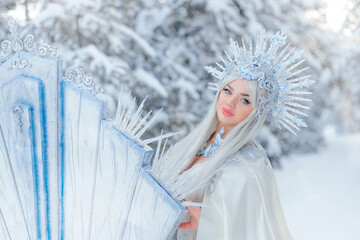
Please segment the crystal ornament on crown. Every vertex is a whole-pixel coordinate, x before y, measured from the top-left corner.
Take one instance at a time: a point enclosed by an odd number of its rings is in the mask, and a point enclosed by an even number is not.
[[[300,131],[300,127],[307,127],[306,123],[300,118],[293,114],[308,116],[299,109],[310,109],[297,101],[312,101],[309,99],[298,96],[311,94],[311,92],[302,90],[301,88],[308,87],[315,82],[309,79],[311,75],[303,76],[297,76],[309,67],[298,70],[297,67],[306,60],[298,61],[302,55],[304,51],[298,51],[294,48],[288,51],[290,44],[286,45],[280,52],[277,51],[285,45],[287,36],[283,30],[274,34],[269,42],[266,38],[266,34],[264,29],[257,40],[254,52],[251,37],[248,50],[242,38],[242,47],[239,46],[238,42],[230,38],[230,54],[226,51],[227,60],[221,58],[224,65],[217,64],[220,70],[214,68],[210,66],[204,67],[208,72],[219,80],[215,83],[209,83],[209,88],[219,92],[224,79],[229,75],[237,72],[242,78],[250,80],[257,80],[260,88],[266,89],[264,96],[261,96],[257,109],[256,116],[270,113],[270,121],[272,125],[278,128],[284,127],[295,135],[293,128]],[[270,46],[266,48],[268,41]]]

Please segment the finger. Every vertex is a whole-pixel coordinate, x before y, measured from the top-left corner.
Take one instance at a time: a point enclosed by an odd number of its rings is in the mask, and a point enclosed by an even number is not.
[[[191,208],[190,209],[188,205],[187,210],[188,208],[187,214],[189,215],[193,215],[194,211],[195,210]]]
[[[185,223],[181,223],[178,228],[179,229],[191,229],[191,223],[189,222],[183,222]]]
[[[192,207],[188,206],[187,208],[188,208],[187,216],[188,215],[192,217],[196,217],[194,218],[199,219],[201,214],[201,208],[199,207]]]
[[[193,210],[188,208],[187,215],[191,216],[195,215],[194,214]]]
[[[199,210],[202,208],[199,206],[187,206],[188,209],[194,210],[197,211],[195,210]]]
[[[200,213],[201,212],[201,208],[199,207],[191,206],[187,206],[188,210],[193,213]]]

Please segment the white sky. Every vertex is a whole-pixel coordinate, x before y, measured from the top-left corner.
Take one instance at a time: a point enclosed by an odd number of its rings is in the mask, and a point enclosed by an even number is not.
[[[327,4],[326,15],[327,22],[325,26],[335,31],[337,31],[341,29],[344,19],[345,21],[346,13],[345,7],[348,1],[344,0],[327,0],[326,3]]]

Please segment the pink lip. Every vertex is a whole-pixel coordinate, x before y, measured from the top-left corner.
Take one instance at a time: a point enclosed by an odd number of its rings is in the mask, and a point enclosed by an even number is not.
[[[233,116],[234,115],[231,110],[225,109],[227,108],[222,108],[222,113],[227,116]]]

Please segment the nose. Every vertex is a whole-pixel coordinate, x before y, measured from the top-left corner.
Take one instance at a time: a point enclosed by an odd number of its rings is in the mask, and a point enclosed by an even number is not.
[[[235,109],[235,100],[234,102],[235,98],[236,97],[230,97],[230,99],[229,97],[225,103],[226,105],[233,109],[234,107]]]

